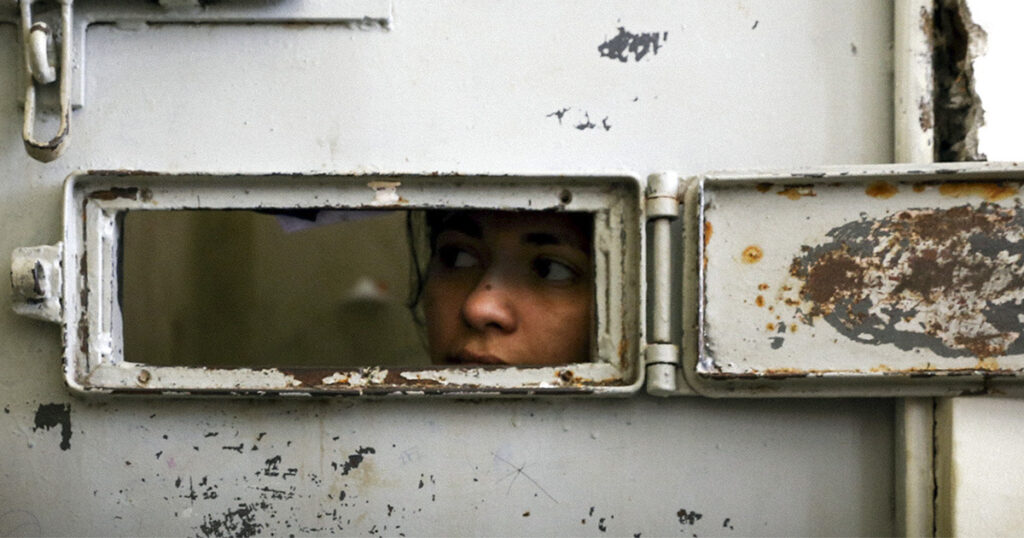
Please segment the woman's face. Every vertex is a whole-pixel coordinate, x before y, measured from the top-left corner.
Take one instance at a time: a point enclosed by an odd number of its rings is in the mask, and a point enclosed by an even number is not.
[[[593,295],[590,227],[581,217],[562,213],[519,213],[504,211],[467,211],[449,213],[440,224],[428,269],[423,298],[430,354],[433,362],[455,364],[553,365],[589,361]]]

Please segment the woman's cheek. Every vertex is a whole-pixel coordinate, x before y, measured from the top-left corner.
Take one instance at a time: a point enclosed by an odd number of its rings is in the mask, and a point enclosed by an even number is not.
[[[538,356],[545,357],[543,362],[551,364],[560,364],[578,362],[585,362],[589,360],[592,302],[589,290],[581,290],[561,295],[554,300],[538,301],[532,309],[537,323],[531,324],[543,334],[528,335]]]
[[[450,293],[446,293],[445,286],[438,283],[436,279],[430,279],[424,290],[424,315],[426,319],[428,345],[431,357],[434,362],[443,361],[449,350],[449,343],[454,336],[455,327],[452,322],[453,316],[452,312],[453,308],[449,303],[453,301]]]

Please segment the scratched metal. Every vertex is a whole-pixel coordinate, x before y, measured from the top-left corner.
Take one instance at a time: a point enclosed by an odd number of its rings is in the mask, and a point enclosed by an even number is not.
[[[896,174],[853,179],[837,177],[706,183],[703,201],[703,346],[698,370],[707,377],[765,376],[784,377],[843,375],[890,377],[900,374],[945,374],[1016,375],[1024,366],[1024,214],[1021,210],[1021,183],[1005,176],[961,178],[949,173],[925,179]]]
[[[892,158],[892,3],[883,1],[749,0],[742,2],[509,2],[458,0],[441,3],[395,0],[393,31],[268,25],[95,25],[88,32],[89,97],[85,109],[75,112],[75,140],[61,159],[43,167],[25,155],[18,130],[21,62],[14,26],[0,24],[0,132],[0,231],[0,252],[60,240],[59,188],[64,177],[75,169],[118,168],[259,173],[269,171],[469,171],[489,174],[634,170],[641,176],[672,168],[687,176],[704,170],[821,163],[885,162]],[[133,398],[85,399],[70,395],[60,379],[61,340],[58,327],[0,311],[0,535],[73,536],[505,535],[510,536],[878,536],[894,534],[894,478],[893,404],[890,400],[724,401],[690,398],[385,401]],[[634,35],[668,31],[658,51],[627,63],[601,56],[598,46],[617,36],[619,25]],[[266,5],[298,11],[310,2],[224,2],[216,4]],[[562,122],[545,115],[570,106]],[[984,516],[1004,520],[1010,509]]]

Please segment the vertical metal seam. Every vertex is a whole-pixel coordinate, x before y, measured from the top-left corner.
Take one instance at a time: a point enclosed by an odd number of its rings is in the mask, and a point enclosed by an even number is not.
[[[898,0],[893,7],[894,67],[894,156],[896,162],[931,163],[935,160],[933,37],[935,0]],[[925,400],[906,398],[896,408],[894,457],[896,477],[894,481],[897,527],[904,535],[935,535],[937,491],[935,440],[937,434],[935,413],[936,399]],[[922,448],[915,438],[932,446]],[[920,415],[930,413],[930,421]],[[921,426],[931,430],[923,433]],[[926,486],[931,492],[922,491]]]

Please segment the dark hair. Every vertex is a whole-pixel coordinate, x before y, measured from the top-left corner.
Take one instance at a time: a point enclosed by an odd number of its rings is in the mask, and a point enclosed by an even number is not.
[[[433,252],[435,235],[430,232],[431,228],[430,223],[432,219],[431,214],[437,211],[407,211],[406,216],[406,227],[407,239],[410,255],[410,279],[409,294],[407,298],[406,305],[411,312],[414,323],[420,328],[425,327],[425,320],[419,307],[425,281],[426,266]],[[426,235],[429,236],[427,256],[421,260],[420,252],[423,245],[424,226],[426,229]]]

